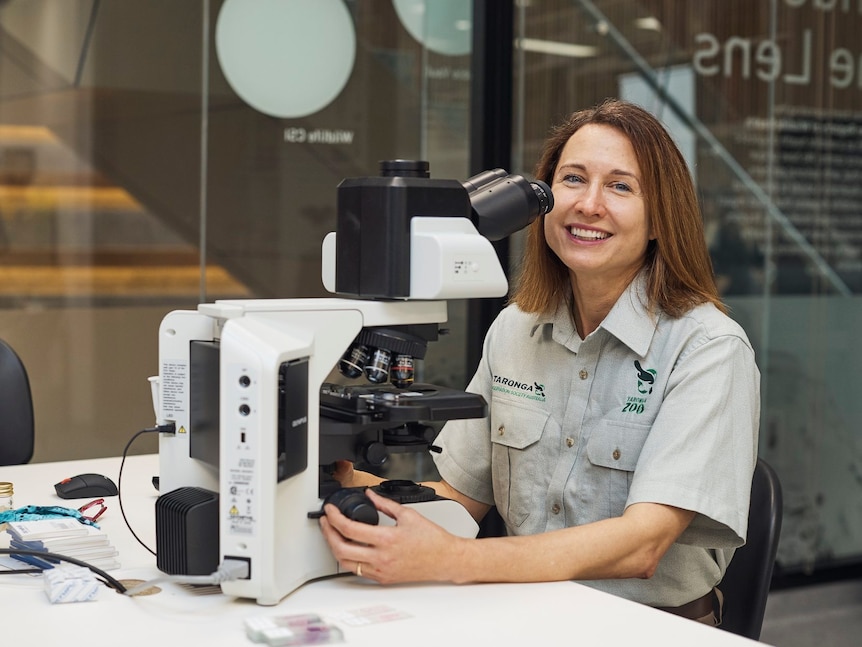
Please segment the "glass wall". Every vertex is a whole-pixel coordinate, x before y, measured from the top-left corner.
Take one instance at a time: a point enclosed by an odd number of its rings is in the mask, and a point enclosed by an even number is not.
[[[196,2],[115,0],[5,0],[0,5],[0,333],[20,354],[30,373],[37,431],[35,461],[119,454],[134,431],[154,424],[148,377],[157,373],[157,331],[166,312],[219,298],[326,296],[320,277],[320,245],[325,234],[334,229],[336,187],[342,178],[377,174],[379,159],[428,159],[433,177],[467,178],[471,2],[460,1],[202,0]],[[429,348],[428,377],[464,385],[463,343],[456,333]],[[450,307],[453,331],[463,324],[463,304]],[[144,436],[132,451],[155,451],[155,439]]]
[[[785,516],[779,555],[779,573],[803,573],[862,562],[862,400],[855,393],[862,352],[855,340],[862,318],[862,54],[857,36],[862,26],[862,4],[840,0],[637,0],[519,0],[516,4],[516,150],[523,170],[530,171],[549,125],[570,112],[615,95],[643,104],[666,123],[687,157],[700,194],[714,266],[725,300],[754,343],[763,377],[763,409],[760,452],[777,470],[784,486]]]

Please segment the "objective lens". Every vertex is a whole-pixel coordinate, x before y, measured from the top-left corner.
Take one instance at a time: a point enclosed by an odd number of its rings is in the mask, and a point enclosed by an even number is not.
[[[362,344],[353,344],[345,353],[339,362],[339,369],[342,374],[349,378],[356,378],[362,375],[364,369],[369,357],[369,351],[368,347]]]
[[[393,385],[398,388],[406,388],[413,384],[415,371],[414,366],[414,360],[412,356],[404,354],[396,354],[390,370],[390,380]]]
[[[384,383],[388,379],[391,360],[391,352],[385,349],[377,348],[372,351],[369,359],[365,366],[365,373],[368,380],[373,383]]]

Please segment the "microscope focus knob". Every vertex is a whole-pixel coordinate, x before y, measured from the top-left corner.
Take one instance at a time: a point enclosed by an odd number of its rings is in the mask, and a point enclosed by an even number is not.
[[[369,498],[364,492],[365,488],[343,488],[334,492],[328,496],[325,502],[333,504],[346,516],[351,519],[372,525],[377,525],[379,521],[379,515],[377,510]]]
[[[365,445],[362,449],[362,456],[365,462],[374,467],[380,467],[386,462],[389,456],[389,451],[387,447],[383,442],[373,441]]]

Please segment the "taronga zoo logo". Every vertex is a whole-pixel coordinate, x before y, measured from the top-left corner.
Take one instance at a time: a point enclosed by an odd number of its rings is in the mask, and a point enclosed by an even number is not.
[[[628,396],[622,410],[625,413],[629,413],[640,414],[644,412],[647,396],[652,393],[657,373],[654,369],[644,369],[638,360],[634,360],[634,366],[637,372],[637,390],[640,396]]]
[[[651,393],[657,372],[653,369],[644,370],[641,366],[638,360],[634,360],[634,365],[638,374],[638,384],[637,388],[639,393],[647,395]]]
[[[543,384],[533,381],[532,384],[497,375],[493,375],[493,390],[496,391],[535,401],[544,402],[546,398]]]

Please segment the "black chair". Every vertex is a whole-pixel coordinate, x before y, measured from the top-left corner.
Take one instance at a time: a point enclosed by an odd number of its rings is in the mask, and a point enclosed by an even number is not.
[[[759,640],[776,556],[782,520],[782,495],[780,483],[776,473],[763,459],[758,458],[752,484],[747,540],[745,545],[736,551],[719,586],[725,598],[722,622],[720,628],[729,632],[755,640]]]
[[[8,344],[0,339],[0,466],[23,464],[29,462],[33,455],[35,430],[32,400],[29,380],[25,367],[17,354]]]

